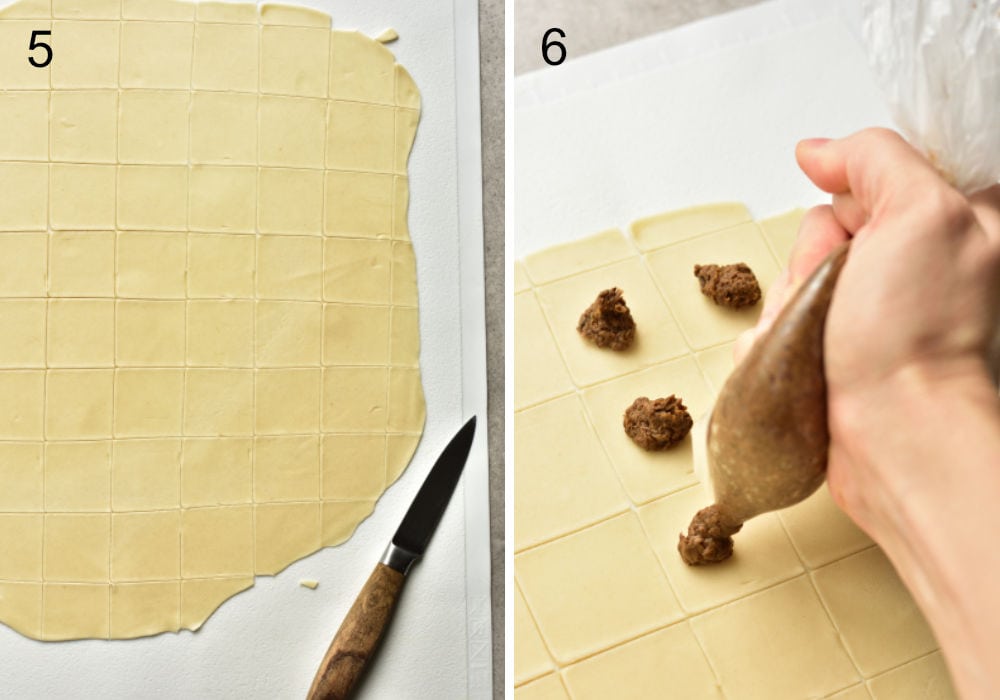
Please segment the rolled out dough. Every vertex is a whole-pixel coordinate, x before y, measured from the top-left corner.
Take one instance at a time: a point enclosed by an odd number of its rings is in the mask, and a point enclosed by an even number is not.
[[[726,203],[667,213],[633,222],[627,236],[614,229],[536,253],[515,264],[515,429],[514,560],[516,587],[514,678],[516,698],[872,698],[897,700],[899,688],[928,688],[933,697],[954,697],[930,629],[884,555],[833,503],[825,487],[800,505],[753,519],[744,526],[735,557],[710,569],[686,566],[677,554],[677,538],[695,512],[712,501],[693,473],[691,437],[663,453],[644,452],[623,432],[622,415],[635,398],[679,395],[696,418],[707,414],[732,367],[733,340],[756,322],[759,309],[724,310],[701,294],[693,264],[747,262],[767,289],[786,260],[802,214],[801,210],[756,223],[742,204]],[[624,352],[601,350],[577,336],[575,321],[599,291],[612,286],[621,287],[637,326],[635,344]]]
[[[0,621],[27,636],[45,640],[134,637],[199,627],[225,599],[320,548],[344,541],[406,466],[420,437],[426,412],[420,378],[415,261],[407,227],[407,162],[419,119],[420,99],[414,82],[379,40],[332,28],[329,15],[292,6],[161,0],[21,0],[0,13],[0,458]],[[26,46],[36,30],[54,54],[46,67],[30,66]]]

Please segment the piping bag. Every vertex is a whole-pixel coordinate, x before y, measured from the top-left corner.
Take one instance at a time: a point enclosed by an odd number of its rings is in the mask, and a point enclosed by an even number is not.
[[[767,333],[760,337],[724,385],[710,416],[694,426],[695,471],[711,488],[716,502],[696,514],[686,535],[681,533],[677,550],[688,564],[707,564],[725,560],[733,554],[733,537],[751,517],[799,503],[815,491],[826,477],[829,436],[824,365],[824,328],[839,274],[850,254],[850,242],[834,249],[798,289]],[[946,180],[967,195],[1000,181],[1000,131],[994,122],[1000,110],[1000,0],[916,0],[864,0],[863,32],[871,63],[900,131],[941,173]]]

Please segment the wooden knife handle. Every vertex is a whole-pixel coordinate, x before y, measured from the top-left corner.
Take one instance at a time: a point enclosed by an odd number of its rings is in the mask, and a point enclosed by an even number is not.
[[[352,689],[379,645],[396,605],[404,580],[403,574],[379,562],[356,599],[336,634],[317,672],[308,695],[308,700],[344,700],[350,696]]]

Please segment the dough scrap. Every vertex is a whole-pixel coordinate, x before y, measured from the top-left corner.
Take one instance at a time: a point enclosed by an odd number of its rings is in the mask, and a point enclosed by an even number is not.
[[[200,626],[224,600],[320,548],[345,541],[411,459],[423,428],[425,407],[420,375],[416,265],[406,221],[409,194],[407,163],[420,115],[420,95],[411,77],[381,42],[353,31],[331,30],[330,16],[293,6],[162,0],[21,0],[0,10],[0,315],[0,621],[32,639],[134,638]],[[54,59],[46,68],[29,66],[23,50],[33,30],[52,30]]]
[[[622,428],[622,408],[639,396],[681,395],[696,421],[707,414],[732,367],[731,352],[736,337],[756,322],[760,304],[736,314],[703,296],[690,270],[704,261],[743,260],[754,270],[764,290],[776,279],[803,211],[754,222],[743,205],[727,203],[656,215],[629,225],[632,239],[607,231],[541,251],[515,263],[515,504],[514,575],[517,586],[514,671],[515,697],[599,697],[648,694],[746,698],[837,697],[868,686],[877,697],[903,697],[931,687],[942,697],[951,697],[949,675],[918,611],[875,544],[837,509],[825,487],[797,506],[753,519],[743,527],[736,555],[712,567],[688,566],[677,555],[678,534],[711,499],[695,478],[690,440],[656,453],[638,449]],[[582,340],[574,328],[580,311],[597,290],[627,283],[628,301],[643,329],[627,353],[609,352]],[[783,658],[782,673],[773,673],[775,655]],[[665,575],[648,566],[651,551]],[[631,527],[632,513],[638,513],[640,528]]]

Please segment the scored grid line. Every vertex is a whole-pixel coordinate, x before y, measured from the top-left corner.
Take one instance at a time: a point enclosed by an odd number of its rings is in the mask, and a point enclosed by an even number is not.
[[[731,344],[733,339],[718,341],[697,350],[691,347],[686,331],[676,316],[658,277],[646,265],[646,256],[655,251],[637,252],[633,238],[628,235],[627,239],[634,254],[641,258],[646,272],[654,283],[655,290],[663,299],[687,348],[687,353],[681,356],[662,360],[648,367],[643,367],[591,383],[582,388],[569,371],[569,364],[561,346],[566,337],[554,333],[554,320],[538,298],[537,289],[588,272],[622,262],[618,260],[557,277],[538,285],[522,265],[527,287],[519,290],[516,295],[530,293],[545,325],[547,335],[543,340],[556,350],[556,356],[568,378],[570,388],[566,390],[553,390],[541,398],[516,408],[515,415],[575,394],[581,402],[584,389],[612,383],[621,379],[685,357],[693,358],[699,375],[712,395],[717,395],[719,389],[711,379],[701,356],[707,351]],[[789,577],[784,577],[766,586],[735,598],[715,602],[706,608],[700,608],[696,614],[690,614],[681,606],[684,616],[683,621],[690,625],[691,620],[730,604],[759,594],[802,577],[808,582],[810,591],[820,603],[826,623],[837,635],[837,645],[849,661],[853,671],[867,689],[869,680],[887,672],[882,671],[869,677],[862,673],[853,655],[849,652],[843,636],[829,608],[813,580],[815,572],[839,561],[877,547],[873,544],[835,557],[816,567],[808,566],[785,521],[778,517],[781,534],[789,541],[800,569],[799,573]],[[629,511],[637,512],[637,504],[627,496],[628,509],[617,513],[594,518],[586,525],[576,526],[567,532],[561,531],[515,552],[515,581],[516,577],[516,559],[525,554],[587,529],[595,527]],[[535,612],[525,596],[524,601],[529,611],[535,630],[545,647],[548,655],[548,661],[561,679],[566,669],[582,660],[603,654],[633,640],[616,640],[602,647],[599,651],[562,666],[557,662],[538,624]],[[781,267],[773,234],[755,221],[756,235],[763,239],[768,255]],[[715,663],[698,634],[693,635],[721,690],[721,678]],[[700,488],[695,484],[671,490],[643,503],[644,508],[666,499],[683,490]],[[593,423],[594,419],[587,404],[582,402],[588,430],[596,433],[600,443],[607,454],[605,442],[597,432]],[[646,523],[639,518],[646,546],[655,551]],[[660,557],[655,556],[661,571],[671,589],[675,586]],[[823,697],[830,697],[859,684],[856,680],[841,688],[825,693]],[[705,232],[656,248],[657,252],[669,246],[692,240],[709,232]],[[898,664],[896,668],[937,652],[932,651]],[[517,681],[518,687],[542,677],[548,673]],[[615,460],[608,454],[613,473],[621,480]],[[674,622],[642,634],[637,639],[654,633],[660,629],[678,624]],[[681,602],[675,591],[674,597]]]

